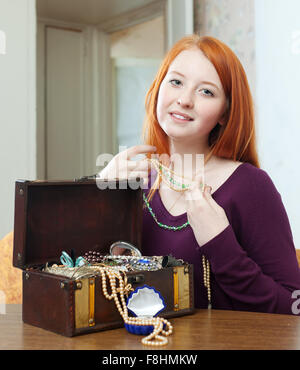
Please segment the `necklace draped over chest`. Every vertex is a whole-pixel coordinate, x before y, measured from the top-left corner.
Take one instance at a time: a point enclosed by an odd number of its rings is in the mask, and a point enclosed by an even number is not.
[[[190,188],[191,184],[184,183],[185,178],[177,174],[173,171],[156,160],[151,159],[151,162],[154,166],[157,172],[160,179],[170,188],[178,192],[182,193]],[[158,227],[175,232],[179,232],[186,227],[190,227],[188,219],[186,222],[179,226],[168,225],[163,223],[158,219],[147,198],[144,192],[143,194],[143,199],[146,206],[148,210]],[[211,308],[211,298],[210,275],[210,269],[209,262],[203,254],[202,259],[203,275],[204,285],[207,290],[208,308]],[[176,202],[175,202],[169,210],[166,210],[169,212]],[[180,198],[178,196],[177,200]]]

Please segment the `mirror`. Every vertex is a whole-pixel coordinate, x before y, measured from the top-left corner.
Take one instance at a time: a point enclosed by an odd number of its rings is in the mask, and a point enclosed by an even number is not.
[[[117,241],[110,246],[110,255],[113,256],[117,256],[124,255],[131,256],[140,257],[142,256],[140,251],[133,245],[127,242],[123,241]]]

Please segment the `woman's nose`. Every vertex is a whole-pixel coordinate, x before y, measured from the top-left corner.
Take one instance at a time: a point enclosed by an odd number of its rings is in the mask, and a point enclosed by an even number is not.
[[[192,95],[187,93],[185,94],[181,94],[179,98],[178,96],[177,103],[177,104],[183,107],[183,108],[187,108],[189,109],[193,108],[194,105],[193,100],[191,96]]]

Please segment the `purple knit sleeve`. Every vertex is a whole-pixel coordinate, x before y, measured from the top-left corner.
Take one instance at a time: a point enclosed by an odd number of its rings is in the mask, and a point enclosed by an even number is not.
[[[230,224],[227,228],[199,249],[209,260],[214,277],[223,290],[231,299],[236,310],[250,310],[262,312],[289,314],[298,314],[296,298],[300,295],[295,293],[292,299],[292,295],[294,291],[300,290],[300,272],[296,257],[292,234],[288,218],[281,197],[270,178],[265,171],[255,168],[247,181],[241,180],[239,191],[235,192],[231,207],[226,211]]]

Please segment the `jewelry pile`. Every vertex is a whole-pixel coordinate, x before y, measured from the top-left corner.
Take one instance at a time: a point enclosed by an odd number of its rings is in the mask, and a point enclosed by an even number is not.
[[[92,251],[88,251],[90,252],[85,253],[83,257],[89,263],[95,264],[96,263],[100,263],[104,265],[115,266],[122,266],[122,270],[127,272],[132,271],[156,271],[162,268],[161,261],[162,257],[151,257],[119,255],[120,256],[102,255],[98,252]]]
[[[73,252],[71,257],[63,250],[60,260],[62,265],[55,264],[49,265],[47,262],[43,271],[57,275],[64,276],[74,280],[98,276],[101,278],[103,295],[109,300],[114,300],[116,306],[124,322],[125,327],[128,332],[135,334],[149,334],[141,341],[143,345],[158,346],[162,346],[168,343],[167,337],[172,334],[173,328],[171,324],[164,318],[155,316],[159,312],[166,306],[157,304],[157,294],[163,300],[159,293],[153,288],[144,285],[143,289],[149,291],[153,295],[150,299],[145,301],[145,296],[142,291],[129,297],[127,304],[125,298],[133,289],[131,284],[127,284],[127,278],[126,273],[130,271],[156,271],[164,267],[181,265],[185,262],[176,259],[171,256],[160,257],[156,256],[152,257],[148,257],[136,254],[137,255],[101,255],[100,252],[90,251],[75,259]],[[130,301],[130,310],[134,315],[136,309],[140,310],[142,306],[142,314],[135,317],[129,316],[128,311],[128,305]],[[108,288],[107,279],[110,283]],[[134,292],[143,288],[138,288]],[[159,311],[155,311],[158,306]],[[147,301],[152,303],[145,304]]]

